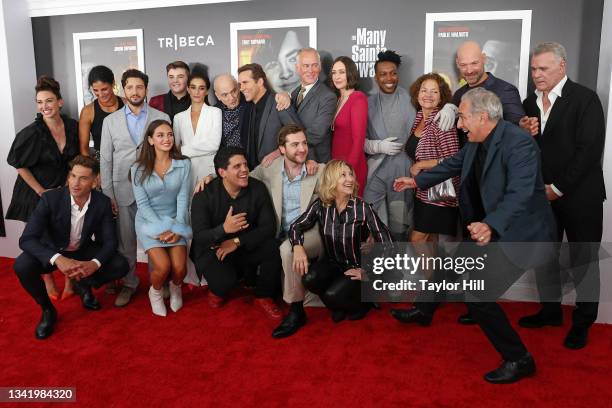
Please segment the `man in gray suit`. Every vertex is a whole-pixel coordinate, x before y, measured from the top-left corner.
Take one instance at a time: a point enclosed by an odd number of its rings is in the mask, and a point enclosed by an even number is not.
[[[308,159],[321,163],[327,163],[331,158],[331,124],[333,120],[338,96],[319,79],[321,68],[321,61],[319,53],[313,48],[306,47],[300,50],[297,55],[296,69],[301,79],[301,86],[292,91],[291,96],[292,103],[302,124],[305,128],[308,142]]]
[[[276,100],[276,94],[270,90],[266,75],[261,65],[253,63],[244,65],[238,69],[238,81],[242,92],[247,102],[245,114],[242,124],[241,139],[246,135],[245,145],[249,167],[252,169],[261,163],[268,165],[281,155],[277,145],[278,132],[282,126],[290,124],[300,124],[299,119],[292,105],[284,110],[278,110]]]
[[[103,123],[102,130],[100,157],[102,190],[111,200],[113,211],[118,220],[118,231],[119,251],[129,262],[129,271],[124,280],[124,285],[115,302],[115,306],[124,306],[128,304],[138,285],[139,280],[135,273],[137,249],[137,244],[134,221],[137,208],[132,189],[132,185],[128,178],[130,167],[135,161],[147,127],[152,121],[160,119],[170,122],[168,115],[149,106],[145,103],[148,83],[148,76],[137,69],[128,69],[122,76],[121,82],[126,99],[125,106],[106,117]]]

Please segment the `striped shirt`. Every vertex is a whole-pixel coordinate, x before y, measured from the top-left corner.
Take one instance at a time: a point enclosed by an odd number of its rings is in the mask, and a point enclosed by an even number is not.
[[[416,160],[418,161],[443,159],[454,155],[459,149],[459,144],[455,125],[447,131],[443,131],[439,128],[437,123],[433,120],[439,110],[435,108],[428,116],[425,122],[416,150]],[[442,202],[432,202],[427,200],[427,189],[423,190],[417,189],[416,197],[421,201],[428,204],[446,207],[457,207],[457,200],[453,199]],[[423,113],[420,109],[417,114],[411,130],[411,135],[423,119]],[[459,177],[454,177],[453,182],[456,192],[459,193]]]
[[[391,243],[392,239],[387,226],[381,221],[371,205],[358,198],[350,198],[345,209],[339,214],[334,204],[327,206],[319,199],[310,204],[306,211],[292,224],[289,233],[289,238],[292,245],[303,245],[304,237],[304,232],[310,229],[318,222],[320,232],[328,258],[344,270],[361,267],[361,255],[360,248],[361,244],[367,237],[369,232],[377,242]]]

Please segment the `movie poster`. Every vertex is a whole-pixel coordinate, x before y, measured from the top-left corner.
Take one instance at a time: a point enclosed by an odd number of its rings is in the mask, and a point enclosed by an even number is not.
[[[93,101],[95,97],[91,92],[88,82],[89,71],[96,65],[105,65],[113,71],[115,78],[115,91],[117,95],[123,96],[120,81],[124,71],[131,68],[135,68],[144,71],[144,57],[143,36],[141,28],[134,30],[124,30],[82,33],[73,33],[76,84],[79,113],[83,106]]]
[[[296,70],[296,59],[298,50],[308,46],[316,49],[316,18],[303,19],[245,22],[230,23],[231,41],[231,70],[233,75],[237,75],[237,70],[240,66],[250,63],[257,63],[263,66],[269,83],[275,92],[289,92],[299,86],[300,78]]]
[[[531,17],[531,10],[461,13],[427,13],[425,72],[438,72],[447,80],[453,92],[466,83],[460,76],[455,64],[456,50],[464,41],[475,41],[479,43],[487,58],[485,70],[517,87],[522,98],[526,97],[527,91]]]

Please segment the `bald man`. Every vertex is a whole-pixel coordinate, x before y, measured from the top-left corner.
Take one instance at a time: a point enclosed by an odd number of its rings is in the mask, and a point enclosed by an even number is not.
[[[471,41],[463,43],[458,49],[456,55],[456,66],[467,83],[462,87],[457,90],[453,96],[453,105],[458,106],[462,97],[467,91],[476,87],[482,87],[496,94],[500,99],[502,103],[504,120],[517,124],[521,118],[525,115],[520,96],[516,87],[502,79],[496,77],[491,73],[485,71],[485,64],[488,58],[477,42]],[[465,141],[465,135],[460,133],[460,140]]]
[[[240,92],[238,82],[231,74],[226,73],[217,76],[214,80],[213,88],[218,101],[215,106],[222,110],[222,136],[220,148],[228,146],[242,147],[246,147],[245,140],[242,140],[241,129],[244,116],[246,102]]]

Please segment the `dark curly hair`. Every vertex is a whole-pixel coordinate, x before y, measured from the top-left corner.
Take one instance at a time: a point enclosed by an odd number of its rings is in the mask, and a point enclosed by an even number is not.
[[[392,50],[385,50],[387,51],[382,51],[378,53],[377,58],[378,58],[374,66],[375,72],[379,63],[384,62],[390,62],[394,64],[398,67],[401,65],[401,56],[394,51]]]
[[[35,89],[36,94],[42,91],[47,91],[51,92],[55,95],[58,100],[62,98],[60,91],[60,84],[53,78],[49,76],[44,75],[39,77],[36,84]]]
[[[409,93],[410,93],[412,106],[413,105],[417,111],[418,110],[422,109],[418,102],[418,95],[422,84],[427,80],[431,80],[435,81],[438,85],[440,92],[440,101],[437,107],[439,108],[452,101],[452,93],[448,84],[438,73],[433,72],[431,73],[425,74],[416,79],[414,83],[410,87]]]

